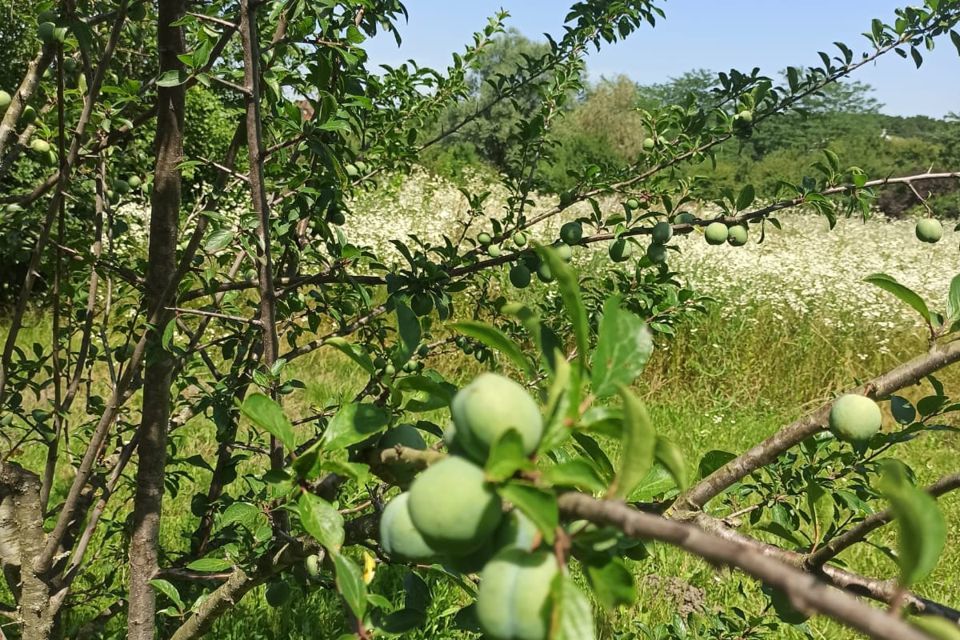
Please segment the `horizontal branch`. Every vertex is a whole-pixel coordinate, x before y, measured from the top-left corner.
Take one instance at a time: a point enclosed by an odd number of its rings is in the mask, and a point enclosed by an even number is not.
[[[878,640],[929,640],[927,635],[903,620],[867,605],[848,593],[827,584],[816,577],[756,551],[751,545],[717,536],[691,524],[668,520],[661,516],[636,510],[622,503],[599,500],[584,494],[568,493],[559,498],[560,509],[566,516],[612,526],[635,538],[661,541],[678,547],[717,565],[734,567],[786,593],[795,607],[802,611],[820,613]]]
[[[805,563],[807,567],[813,569],[821,566],[849,547],[864,540],[868,534],[894,520],[893,514],[889,509],[872,514],[852,528],[828,541],[816,551],[807,557]],[[960,488],[960,473],[943,477],[925,489],[931,496],[936,497]]]
[[[678,517],[699,510],[711,499],[752,473],[773,462],[784,452],[820,431],[827,424],[829,412],[834,402],[830,400],[811,413],[792,423],[712,473],[678,497],[672,509]],[[936,345],[927,353],[902,364],[856,388],[847,391],[847,393],[864,394],[874,398],[887,396],[905,387],[916,383],[924,377],[960,360],[960,341],[941,345]]]

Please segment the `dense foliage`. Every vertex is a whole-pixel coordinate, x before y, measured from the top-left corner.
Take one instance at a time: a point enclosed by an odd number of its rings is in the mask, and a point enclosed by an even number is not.
[[[947,526],[934,498],[960,486],[956,473],[923,490],[896,454],[904,442],[954,431],[948,422],[960,406],[933,374],[960,360],[960,276],[933,302],[885,274],[862,275],[918,314],[928,335],[927,351],[815,408],[742,455],[713,449],[695,463],[657,430],[635,388],[658,341],[663,345],[687,316],[704,312],[710,291],[693,291],[673,267],[681,235],[736,249],[780,230],[779,212],[804,205],[830,222],[873,216],[879,189],[902,184],[925,204],[914,242],[938,243],[944,231],[924,184],[958,178],[896,150],[884,159],[861,117],[886,126],[858,85],[837,83],[880,56],[896,53],[922,64],[924,47],[959,46],[960,1],[931,0],[871,24],[862,53],[840,43],[815,66],[788,68],[780,78],[731,70],[709,80],[700,71],[670,86],[637,88],[621,80],[589,89],[584,83],[584,54],[656,24],[664,12],[653,0],[586,0],[572,5],[562,33],[540,45],[505,30],[506,13],[495,15],[442,72],[409,64],[369,69],[363,42],[380,32],[398,37],[405,9],[399,0],[188,2],[91,0],[16,9],[31,45],[15,51],[24,79],[8,89],[0,129],[0,179],[5,269],[16,276],[0,363],[0,558],[8,638],[127,637],[133,640],[211,636],[259,586],[269,607],[291,606],[313,594],[344,613],[325,637],[448,636],[535,640],[611,637],[622,610],[637,603],[636,566],[654,566],[660,542],[761,580],[770,605],[750,619],[736,609],[696,623],[701,637],[813,634],[804,621],[817,613],[877,639],[955,638],[958,611],[909,591],[932,573],[947,541]],[[365,192],[424,163],[455,172],[476,161],[488,163],[504,199],[465,179],[461,191],[470,209],[435,237],[390,237],[391,253],[348,232]],[[847,569],[836,556],[895,519],[899,532],[892,583]],[[333,352],[346,359],[363,383],[311,398],[297,362]],[[914,122],[906,145],[950,168],[956,150],[929,137],[957,135],[951,123]],[[610,261],[604,269],[579,270],[577,257],[601,242]],[[441,364],[470,354],[485,372],[468,381]],[[897,392],[926,379],[934,392],[914,404]],[[34,305],[50,317],[41,340],[31,324]],[[834,126],[847,147],[811,142]],[[681,632],[672,627],[632,631],[653,638]],[[427,615],[435,599],[447,599],[442,617]],[[887,604],[893,615],[865,604],[864,597]]]

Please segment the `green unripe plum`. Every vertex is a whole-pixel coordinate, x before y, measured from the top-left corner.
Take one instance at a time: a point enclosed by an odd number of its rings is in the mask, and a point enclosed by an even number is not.
[[[421,357],[426,357],[429,353],[429,349],[428,345],[424,344],[423,344],[418,348],[417,353],[417,355]]]
[[[649,137],[644,139],[642,144],[644,150],[649,151],[653,150],[656,145],[656,141],[652,138]]]
[[[560,569],[553,554],[547,551],[530,553],[514,548],[499,553],[483,569],[477,597],[477,614],[480,625],[486,637],[492,640],[544,640],[548,637],[552,612],[551,586]]]
[[[38,154],[46,154],[51,151],[51,145],[47,141],[40,139],[33,139],[30,144],[30,149],[34,152]]]
[[[483,469],[463,458],[452,456],[434,464],[418,475],[412,484],[409,493],[408,510],[412,523],[430,547],[444,553],[457,554],[466,554],[480,548],[498,526],[502,517],[501,502],[495,491],[486,481]]]
[[[386,552],[393,558],[410,562],[425,562],[432,561],[437,555],[437,551],[427,543],[411,520],[409,508],[410,492],[400,494],[388,503],[381,514],[380,527],[380,542]]]
[[[732,246],[740,247],[746,244],[748,240],[748,228],[744,225],[734,225],[728,229],[728,243]]]
[[[632,244],[628,242],[625,238],[619,238],[611,244],[608,251],[610,259],[614,262],[622,262],[627,260],[632,254]]]
[[[22,121],[27,124],[31,124],[36,121],[37,117],[37,112],[34,107],[28,105],[22,110],[21,117]]]
[[[491,373],[483,373],[456,394],[451,402],[451,414],[455,426],[458,443],[468,456],[479,462],[485,461],[491,447],[510,429],[517,431],[521,437],[525,454],[531,454],[536,450],[543,432],[543,420],[538,405],[522,386],[507,377]]]
[[[570,245],[563,242],[558,242],[551,246],[556,252],[558,256],[565,262],[571,262],[573,253],[572,248]]]
[[[46,44],[52,43],[55,39],[56,25],[52,22],[46,21],[38,24],[37,35],[40,40]]]
[[[373,361],[374,367],[377,369],[382,369],[386,366],[387,362],[386,358],[380,356],[376,356]]]
[[[868,440],[880,430],[882,422],[882,416],[880,408],[873,400],[863,395],[847,394],[837,399],[832,406],[829,416],[829,425],[838,438],[852,442],[862,442]]]
[[[563,224],[560,230],[560,239],[568,245],[574,245],[579,243],[582,237],[582,232],[583,232],[581,223],[574,221]]]
[[[707,225],[705,232],[705,238],[708,244],[713,245],[719,245],[723,244],[727,241],[729,232],[727,226],[720,222],[715,222]]]
[[[528,287],[531,281],[531,272],[524,264],[517,264],[512,267],[509,272],[509,277],[511,284],[515,287],[522,289]]]
[[[410,360],[404,364],[402,368],[404,372],[411,373],[415,373],[418,369],[418,364],[415,360]]]
[[[130,19],[134,21],[139,21],[143,20],[146,16],[146,8],[144,3],[140,2],[130,6],[127,14]]]
[[[696,221],[696,217],[692,214],[688,212],[683,212],[679,214],[674,218],[675,224],[692,224]]]
[[[673,237],[673,229],[672,225],[664,221],[662,221],[655,224],[652,230],[651,237],[654,242],[662,245],[667,243]]]
[[[487,248],[487,254],[490,256],[495,258],[501,256],[501,248],[497,245],[490,244]]]
[[[283,605],[289,601],[291,594],[291,588],[284,582],[276,582],[267,586],[265,593],[266,602],[273,608],[277,608]]]
[[[382,435],[378,443],[379,448],[384,449],[399,446],[420,450],[425,450],[427,446],[419,430],[411,424],[404,423],[389,429]]]
[[[560,199],[559,203],[561,208],[565,208],[573,204],[576,198],[575,192],[571,191],[567,191],[560,194]]]
[[[424,316],[429,314],[433,309],[433,299],[428,293],[415,293],[411,299],[411,310],[418,316]]]
[[[344,212],[338,209],[332,209],[328,214],[328,221],[332,224],[338,226],[345,224],[346,220]]]
[[[322,568],[321,556],[315,554],[307,557],[304,563],[307,575],[311,578],[316,578],[320,575]]]
[[[666,260],[667,254],[667,250],[664,245],[656,243],[652,243],[647,247],[646,254],[651,263],[656,264],[663,264]]]
[[[485,232],[481,232],[477,237],[477,241],[480,245],[485,246],[489,246],[492,242],[492,238],[489,234]]]
[[[926,218],[918,221],[915,229],[916,237],[921,241],[927,243],[936,243],[943,237],[943,227],[939,220],[932,218]]]
[[[0,111],[4,111],[12,102],[12,96],[7,92],[3,90],[0,90]]]
[[[134,189],[139,188],[142,184],[142,179],[138,176],[134,175],[127,178],[127,183],[129,187]]]
[[[348,163],[344,168],[346,172],[348,177],[353,178],[357,177],[359,174],[359,170],[356,165],[352,164],[353,163]]]
[[[114,184],[114,189],[118,194],[123,195],[129,193],[130,189],[130,185],[125,181],[118,180]]]
[[[537,268],[537,275],[541,282],[548,283],[553,281],[554,277],[550,268],[549,264],[544,262],[540,264]]]
[[[626,201],[626,205],[627,209],[632,210],[637,210],[640,206],[639,201],[635,198],[631,198]]]
[[[392,377],[396,375],[396,368],[392,363],[388,363],[383,369],[384,375],[388,377]]]
[[[526,235],[522,232],[518,232],[514,234],[512,239],[514,244],[518,247],[524,247],[527,243],[527,239]]]
[[[742,110],[735,116],[740,122],[745,124],[749,124],[753,122],[753,112],[749,110]]]

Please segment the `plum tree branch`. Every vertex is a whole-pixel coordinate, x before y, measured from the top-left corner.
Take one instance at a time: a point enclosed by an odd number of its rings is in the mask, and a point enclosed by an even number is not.
[[[903,620],[889,615],[863,603],[855,597],[789,565],[756,551],[751,545],[717,536],[691,524],[673,521],[658,515],[635,510],[623,503],[599,500],[585,494],[569,493],[559,496],[559,507],[567,517],[583,519],[616,527],[631,537],[656,540],[676,546],[717,565],[734,567],[788,594],[792,603],[801,610],[818,612],[878,640],[929,640],[928,636]]]
[[[829,400],[814,411],[792,423],[723,466],[690,488],[679,496],[671,509],[679,518],[699,510],[711,499],[745,477],[776,460],[781,454],[824,428],[833,402]],[[865,394],[871,397],[883,397],[917,382],[924,377],[960,360],[960,340],[945,344],[935,345],[926,353],[904,363],[847,392]]]
[[[808,568],[813,569],[821,566],[848,548],[864,540],[868,534],[894,520],[894,514],[888,509],[870,515],[862,521],[847,531],[831,539],[814,552],[806,556],[805,563]],[[956,473],[941,478],[925,489],[932,497],[939,497],[949,492],[960,488],[960,473]]]

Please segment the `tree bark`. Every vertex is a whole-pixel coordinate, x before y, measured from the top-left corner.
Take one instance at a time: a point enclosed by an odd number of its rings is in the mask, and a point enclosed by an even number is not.
[[[156,321],[150,331],[145,360],[143,398],[133,523],[129,557],[130,566],[128,636],[129,640],[153,640],[155,633],[156,594],[149,582],[156,574],[158,566],[158,538],[161,518],[168,429],[171,410],[170,386],[175,359],[162,343],[164,329],[173,318],[173,313],[166,309],[166,296],[177,274],[176,250],[181,196],[181,173],[179,168],[183,155],[185,89],[182,84],[170,87],[159,87],[156,139],[156,160],[151,209],[149,256],[145,287],[145,307]],[[185,0],[160,0],[158,12],[158,44],[161,73],[185,68],[178,58],[186,49],[182,28],[173,24],[185,14]]]

